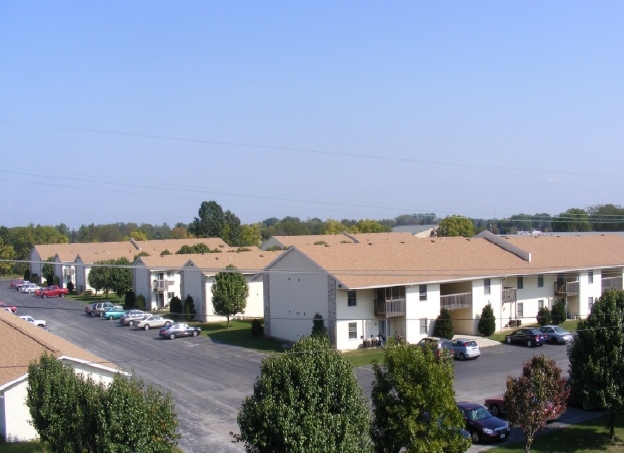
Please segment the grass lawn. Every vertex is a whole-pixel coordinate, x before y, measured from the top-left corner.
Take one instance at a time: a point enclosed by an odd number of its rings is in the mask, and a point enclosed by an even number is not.
[[[351,351],[347,351],[343,353],[344,357],[348,359],[353,367],[359,367],[369,365],[375,360],[380,363],[383,363],[384,356],[383,355],[383,349],[378,347],[379,348],[368,348],[355,350]]]
[[[535,437],[531,451],[536,453],[545,452],[556,453],[579,452],[600,452],[607,453],[624,452],[624,414],[620,414],[616,422],[615,437],[616,435],[616,444],[610,444],[609,434],[602,416],[562,429],[556,429]],[[519,453],[524,452],[525,441],[508,444],[488,451],[488,453]]]
[[[567,331],[572,333],[576,332],[577,328],[578,320],[565,320],[560,326]],[[501,332],[497,332],[490,336],[489,339],[502,342],[505,341],[505,335],[514,331],[513,329],[507,331]],[[532,324],[529,324],[520,326],[520,328],[527,327],[532,327],[539,328],[539,326],[536,322]]]
[[[69,294],[65,296],[74,300],[80,301],[86,305],[96,302],[104,302],[108,301],[115,305],[123,305],[123,297],[121,301],[120,301],[117,295],[110,292],[107,299],[103,293],[99,293],[97,296],[93,295],[89,296],[84,294]]]
[[[226,328],[227,322],[207,323],[202,323],[192,322],[189,324],[201,327],[202,331],[202,335],[206,335],[216,342],[224,343],[265,352],[284,352],[283,346],[284,342],[273,338],[255,337],[251,337],[251,320],[231,320],[229,330]]]
[[[0,452],[3,453],[35,453],[33,452],[41,453],[41,447],[39,441],[33,441],[31,442],[26,442],[10,443],[0,444]]]

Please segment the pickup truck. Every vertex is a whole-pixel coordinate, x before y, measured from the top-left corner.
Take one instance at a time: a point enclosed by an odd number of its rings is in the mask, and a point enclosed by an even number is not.
[[[65,294],[68,294],[68,289],[66,288],[61,288],[55,285],[47,288],[46,288],[40,292],[40,294],[42,298],[53,297],[64,297]]]

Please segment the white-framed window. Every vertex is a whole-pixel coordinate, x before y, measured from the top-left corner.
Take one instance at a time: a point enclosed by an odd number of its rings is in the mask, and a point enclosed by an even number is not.
[[[420,334],[427,334],[427,318],[421,318],[420,321]]]
[[[422,301],[426,301],[427,299],[427,286],[426,284],[423,284],[419,285],[419,300]]]
[[[491,294],[491,279],[487,278],[485,279],[484,280],[484,294],[487,295]]]
[[[522,318],[524,317],[523,310],[523,303],[519,302],[518,304],[517,302],[517,316],[518,318]]]
[[[539,310],[543,308],[544,308],[544,300],[538,300],[538,310]]]
[[[173,277],[174,272],[172,271],[167,271],[167,277],[169,278]]]
[[[591,312],[594,302],[594,298],[592,297],[588,297],[588,313],[592,313]]]
[[[349,290],[348,293],[348,306],[356,306],[356,291],[354,290]]]
[[[168,299],[170,300],[175,296],[174,292],[168,292]]]
[[[350,322],[348,325],[348,331],[349,339],[357,339],[357,323],[355,322]]]
[[[593,271],[589,271],[588,274],[588,283],[593,285],[594,275]]]
[[[518,276],[517,279],[517,289],[523,289],[523,276]]]
[[[537,280],[538,278],[538,282],[537,286],[541,288],[542,287],[544,286],[544,275],[542,274],[538,274]]]

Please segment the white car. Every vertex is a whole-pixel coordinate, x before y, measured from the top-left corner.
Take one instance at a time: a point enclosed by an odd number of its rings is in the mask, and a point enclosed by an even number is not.
[[[30,316],[18,316],[22,319],[26,321],[34,324],[40,327],[46,328],[46,321],[42,320],[36,320]]]
[[[37,285],[33,283],[32,283],[25,285],[21,286],[20,291],[26,293],[35,293],[36,290],[41,289],[40,286]]]
[[[152,328],[168,326],[173,323],[170,319],[164,318],[160,316],[151,316],[140,320],[135,323],[135,326],[140,329],[148,330]]]

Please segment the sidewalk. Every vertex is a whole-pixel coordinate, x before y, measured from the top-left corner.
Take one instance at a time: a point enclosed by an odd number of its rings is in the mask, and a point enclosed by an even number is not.
[[[490,339],[479,336],[465,335],[456,335],[452,338],[454,339],[463,338],[467,339],[474,340],[480,348],[488,347],[493,346],[500,345],[502,344],[498,341],[490,340]]]

